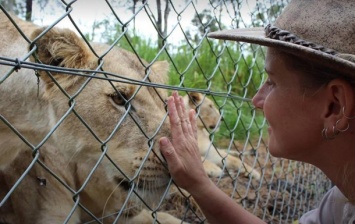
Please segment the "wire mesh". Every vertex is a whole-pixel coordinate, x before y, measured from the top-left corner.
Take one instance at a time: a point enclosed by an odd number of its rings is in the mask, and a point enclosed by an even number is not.
[[[272,22],[287,4],[287,0],[254,1],[250,0],[222,1],[113,1],[25,1],[9,1],[0,1],[1,34],[0,71],[0,149],[0,223],[144,223],[206,223],[205,217],[188,193],[177,187],[169,177],[166,165],[158,150],[156,140],[169,134],[165,100],[172,90],[178,90],[198,113],[201,130],[204,136],[201,155],[212,181],[239,204],[268,223],[294,223],[303,214],[316,206],[331,184],[321,171],[308,164],[272,157],[268,151],[266,128],[267,124],[262,113],[253,107],[250,100],[264,81],[266,76],[263,69],[264,49],[260,46],[207,39],[207,33],[221,29],[262,26]],[[207,103],[214,103],[216,110],[208,109]],[[30,24],[16,17],[32,19]],[[218,115],[213,121],[213,113]]]

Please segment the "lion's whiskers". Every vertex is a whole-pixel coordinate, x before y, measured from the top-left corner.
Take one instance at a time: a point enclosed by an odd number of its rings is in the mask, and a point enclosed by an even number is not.
[[[116,185],[116,186],[112,191],[108,197],[104,205],[102,213],[102,217],[104,218],[106,206],[107,206],[108,202],[112,196],[113,194],[121,184],[124,180],[120,180],[122,181]]]
[[[67,169],[70,163],[79,152],[79,147],[76,147],[76,149],[72,155],[69,159],[65,166],[65,171]]]

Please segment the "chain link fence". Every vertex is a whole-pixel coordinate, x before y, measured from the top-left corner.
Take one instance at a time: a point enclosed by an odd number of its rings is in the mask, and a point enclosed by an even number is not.
[[[283,0],[255,1],[251,0],[169,1],[57,1],[0,1],[0,49],[0,223],[208,223],[188,193],[177,187],[169,177],[164,161],[159,152],[157,139],[169,134],[165,100],[173,89],[185,96],[187,104],[198,112],[201,138],[199,143],[205,167],[212,180],[227,194],[246,209],[269,223],[295,223],[301,215],[317,206],[324,193],[331,187],[330,181],[316,168],[308,164],[273,157],[268,153],[266,122],[261,111],[254,110],[250,100],[267,77],[263,69],[264,48],[253,45],[207,39],[208,32],[222,29],[261,26],[271,23],[289,1]],[[28,24],[24,19],[33,21]]]

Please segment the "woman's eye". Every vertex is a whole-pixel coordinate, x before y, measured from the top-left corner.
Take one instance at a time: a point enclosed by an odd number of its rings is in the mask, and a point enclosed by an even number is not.
[[[114,103],[121,106],[125,105],[126,101],[125,96],[121,93],[122,94],[116,93],[115,93],[111,95],[110,96]]]
[[[267,81],[265,83],[269,86],[273,86],[274,84],[273,80],[272,82],[271,79],[267,79]]]

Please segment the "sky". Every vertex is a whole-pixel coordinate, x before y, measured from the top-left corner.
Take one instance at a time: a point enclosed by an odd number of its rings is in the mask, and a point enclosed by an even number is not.
[[[73,10],[71,14],[74,19],[78,24],[81,30],[85,33],[91,32],[94,21],[101,21],[108,18],[112,18],[112,13],[105,0],[77,0],[73,5]],[[183,33],[180,29],[173,29],[179,21],[184,30],[192,30],[195,28],[191,25],[191,21],[196,12],[194,6],[199,13],[204,9],[209,8],[208,3],[210,1],[198,0],[196,5],[192,5],[191,3],[185,8],[186,4],[184,0],[173,0],[174,5],[176,12],[172,9],[169,16],[169,31],[173,31],[174,40],[179,41],[184,38]],[[40,25],[49,25],[65,13],[65,8],[60,6],[54,1],[49,0],[49,3],[43,8],[37,5],[33,5],[33,14],[34,22]],[[135,27],[138,34],[149,38],[154,39],[156,35],[154,28],[147,14],[143,8],[135,18]],[[125,7],[114,7],[116,13],[124,23],[131,19],[133,15],[132,12]],[[247,4],[243,4],[241,12],[245,20],[250,20],[250,12],[255,6],[256,0],[246,0]],[[58,24],[61,27],[73,28],[70,20],[66,18]],[[156,13],[156,0],[148,0],[149,7],[152,11],[147,13]],[[226,13],[221,14],[226,16],[221,18],[228,24],[231,20]],[[138,10],[142,4],[138,4]],[[133,27],[133,22],[129,26]]]

